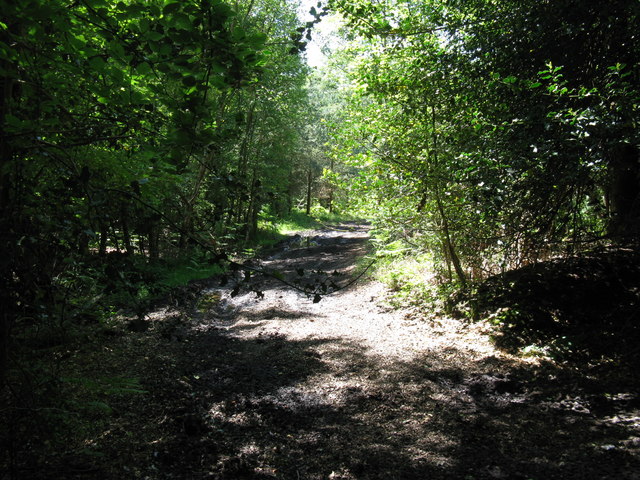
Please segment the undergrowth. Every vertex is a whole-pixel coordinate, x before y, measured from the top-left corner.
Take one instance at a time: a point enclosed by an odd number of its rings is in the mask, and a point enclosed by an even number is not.
[[[377,258],[375,276],[387,286],[392,293],[389,303],[395,307],[417,307],[426,313],[434,314],[441,313],[444,307],[442,286],[438,285],[435,278],[433,267],[433,261],[430,255],[423,253],[415,254],[413,250],[399,241],[386,244],[378,243],[375,254]]]
[[[108,373],[92,368],[85,371],[76,359],[91,356],[96,345],[123,334],[123,322],[117,319],[119,314],[143,318],[146,312],[173,289],[182,287],[191,281],[209,277],[222,272],[220,266],[209,264],[207,254],[195,250],[179,258],[152,261],[142,256],[127,256],[118,252],[80,259],[70,258],[65,269],[47,289],[55,308],[20,316],[14,321],[11,342],[12,362],[0,391],[0,432],[0,452],[0,471],[5,467],[11,472],[11,465],[22,462],[33,448],[47,455],[69,454],[69,450],[78,448],[77,440],[90,430],[98,429],[113,415],[114,403],[130,395],[144,395],[135,371],[131,369]]]
[[[305,211],[295,208],[287,215],[283,217],[276,216],[269,209],[265,207],[260,214],[258,225],[258,234],[255,240],[245,249],[245,253],[255,255],[262,249],[267,249],[272,247],[292,234],[317,229],[326,228],[328,225],[348,221],[358,220],[353,216],[348,214],[338,213],[330,213],[326,208],[316,205],[311,210],[311,212],[308,216]]]
[[[219,265],[210,262],[211,253],[197,247],[177,257],[153,260],[141,255],[129,255],[119,252],[68,259],[67,267],[50,287],[50,295],[57,300],[57,310],[37,312],[32,317],[26,315],[16,320],[12,337],[12,367],[8,374],[0,399],[5,406],[0,412],[0,429],[7,434],[0,436],[0,467],[24,461],[30,450],[37,447],[50,454],[65,452],[90,430],[99,429],[108,422],[122,398],[133,395],[145,395],[133,365],[118,372],[95,372],[93,368],[85,369],[76,359],[89,357],[96,345],[104,343],[106,338],[116,338],[127,334],[122,317],[141,319],[174,291],[192,282],[222,274],[224,270]],[[321,207],[315,207],[310,215],[295,209],[284,219],[265,212],[261,215],[257,239],[243,246],[245,251],[231,252],[243,256],[259,255],[264,248],[270,248],[294,233],[324,228],[329,224],[352,220],[351,216],[331,214]]]

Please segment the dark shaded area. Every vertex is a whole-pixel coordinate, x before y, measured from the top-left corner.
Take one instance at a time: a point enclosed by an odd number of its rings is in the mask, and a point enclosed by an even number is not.
[[[144,335],[144,342],[156,348],[156,357],[131,359],[144,372],[146,395],[116,405],[111,423],[85,452],[47,458],[45,466],[30,464],[26,457],[19,478],[60,479],[97,478],[206,479],[409,479],[490,478],[539,479],[632,479],[640,468],[639,401],[636,382],[548,365],[526,368],[492,356],[475,362],[461,349],[452,347],[420,356],[410,361],[387,364],[367,355],[360,345],[329,338],[294,342],[276,334],[240,339],[236,329],[220,329],[193,324],[182,342],[163,340],[160,325]]]
[[[492,315],[500,334],[495,338],[499,346],[510,351],[515,351],[528,345],[547,346],[557,358],[582,360],[606,358],[637,361],[640,353],[640,250],[636,247],[602,249],[577,258],[564,258],[534,264],[493,277],[479,285],[475,293],[457,298],[459,313],[465,309],[477,318]]]

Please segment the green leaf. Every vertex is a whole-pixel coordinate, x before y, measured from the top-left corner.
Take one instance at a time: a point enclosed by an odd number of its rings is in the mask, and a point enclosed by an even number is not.
[[[219,89],[222,90],[226,89],[229,85],[226,81],[222,76],[211,76],[209,79],[209,83],[211,86]]]
[[[211,72],[216,73],[222,73],[226,72],[226,68],[224,66],[217,62],[213,60],[209,62]]]
[[[112,41],[109,45],[109,51],[112,56],[117,58],[122,59],[125,57],[125,53],[123,45],[120,42],[116,41]]]
[[[220,19],[221,23],[225,21],[229,18],[237,15],[236,11],[224,2],[218,1],[212,5],[212,9],[216,17]]]
[[[138,18],[142,17],[145,13],[145,9],[142,5],[133,3],[127,7],[127,13],[130,19],[131,18]]]
[[[163,34],[159,32],[154,30],[150,30],[150,31],[146,33],[147,38],[155,42],[157,42],[163,39],[164,35]]]
[[[68,38],[70,45],[79,50],[84,48],[86,44],[86,38],[82,35],[72,35],[68,37]]]
[[[107,64],[104,59],[100,56],[96,56],[94,57],[89,59],[89,65],[91,69],[99,73],[105,73],[106,71]]]
[[[170,133],[169,136],[170,141],[178,145],[189,145],[191,142],[191,137],[190,133],[186,130],[182,129],[177,129]]]
[[[136,68],[136,72],[140,75],[148,75],[153,72],[151,65],[147,62],[141,62]]]
[[[231,36],[234,41],[240,41],[244,39],[246,35],[246,33],[244,29],[240,27],[236,27],[232,32]]]
[[[251,34],[253,35],[249,36],[247,40],[253,45],[251,46],[256,46],[264,44],[268,38],[266,34],[259,32],[260,33]]]
[[[172,50],[172,45],[164,41],[160,41],[156,42],[154,41],[150,41],[149,46],[153,52],[161,56],[167,56],[171,54]],[[166,40],[166,37],[163,37],[163,40]]]
[[[180,10],[181,3],[179,2],[169,2],[163,9],[163,15],[165,16],[169,16]]]
[[[94,9],[102,8],[106,8],[109,6],[106,0],[85,0],[85,3],[90,7]]]
[[[5,122],[10,126],[16,128],[21,128],[23,124],[23,122],[12,114],[6,114],[5,117]]]
[[[182,13],[179,13],[172,17],[172,22],[175,27],[181,29],[186,30],[190,30],[192,27],[192,23],[190,19],[187,15]]]

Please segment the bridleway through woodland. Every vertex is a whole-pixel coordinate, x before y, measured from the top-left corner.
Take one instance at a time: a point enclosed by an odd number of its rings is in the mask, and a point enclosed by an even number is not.
[[[526,361],[503,354],[493,347],[485,324],[420,314],[418,309],[392,309],[385,300],[389,294],[382,284],[364,277],[359,282],[317,302],[271,278],[257,279],[264,299],[249,291],[231,297],[232,287],[219,287],[217,282],[200,282],[189,308],[165,308],[150,315],[152,326],[147,332],[127,336],[114,351],[111,368],[122,362],[146,373],[143,385],[147,393],[122,406],[117,424],[96,441],[111,460],[104,474],[113,478],[186,479],[463,479],[637,478],[640,471],[637,406],[612,385],[551,363]],[[306,233],[280,245],[279,249],[253,266],[279,272],[290,280],[314,270],[340,273],[339,282],[347,283],[357,272],[356,261],[367,252],[368,226],[352,223]]]

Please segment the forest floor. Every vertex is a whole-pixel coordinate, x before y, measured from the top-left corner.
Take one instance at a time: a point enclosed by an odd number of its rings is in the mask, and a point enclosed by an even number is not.
[[[632,368],[586,363],[580,366],[509,355],[497,349],[489,338],[490,325],[445,317],[425,319],[418,310],[390,308],[384,285],[367,278],[318,302],[274,280],[262,280],[263,300],[250,291],[231,297],[232,286],[221,288],[213,281],[193,284],[187,293],[193,300],[183,307],[166,306],[149,315],[152,327],[136,334],[115,326],[77,352],[77,375],[92,376],[98,364],[104,376],[136,373],[146,393],[108,397],[113,413],[87,433],[83,450],[73,449],[46,460],[46,467],[24,467],[25,478],[268,479],[306,480],[345,479],[640,479],[640,404],[637,379]],[[285,245],[255,265],[284,272],[287,278],[298,278],[298,270],[340,271],[343,284],[358,270],[355,261],[367,251],[368,227],[349,223],[306,234],[302,242]]]

